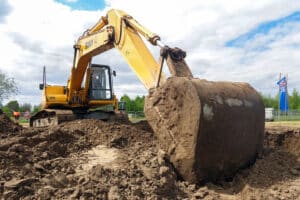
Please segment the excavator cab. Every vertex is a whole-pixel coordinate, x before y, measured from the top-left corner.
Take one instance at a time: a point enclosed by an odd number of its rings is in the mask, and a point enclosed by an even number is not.
[[[111,71],[109,66],[104,65],[92,64],[91,69],[91,71],[89,89],[88,95],[90,100],[111,100],[113,96],[112,93],[112,88]]]

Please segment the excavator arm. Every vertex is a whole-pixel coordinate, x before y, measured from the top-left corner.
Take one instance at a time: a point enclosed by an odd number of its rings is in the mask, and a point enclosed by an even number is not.
[[[100,21],[90,29],[84,32],[84,33],[78,40],[74,47],[74,60],[71,75],[69,79],[68,90],[70,91],[68,99],[71,102],[72,96],[76,91],[80,90],[86,69],[89,65],[91,63],[92,57],[102,53],[113,48],[117,48],[123,57],[137,76],[147,89],[155,87],[158,77],[160,66],[158,62],[154,58],[145,44],[140,35],[146,38],[151,44],[156,45],[160,39],[158,35],[151,32],[141,25],[129,15],[122,11],[118,10],[109,10],[106,17],[101,17]],[[160,81],[162,84],[165,79],[164,75],[161,75]]]

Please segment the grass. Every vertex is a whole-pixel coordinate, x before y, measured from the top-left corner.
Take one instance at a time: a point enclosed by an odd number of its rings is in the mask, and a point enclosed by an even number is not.
[[[277,126],[292,127],[300,127],[300,121],[276,121],[272,122],[267,122],[265,123],[267,127]]]
[[[22,123],[23,122],[19,123],[21,126],[25,127],[29,127],[29,123],[28,122]]]
[[[266,124],[266,127],[278,126],[291,127],[299,127],[300,129],[300,119],[296,121],[285,120],[287,121],[280,121],[268,122],[264,123]],[[133,123],[137,123],[141,121],[146,120],[146,118],[144,117],[132,117],[128,119]],[[24,127],[29,127],[29,123],[26,119],[22,118],[20,118],[19,123],[21,125]],[[11,119],[14,121],[14,120],[12,117]]]
[[[133,123],[138,123],[138,122],[146,120],[146,118],[144,117],[140,117],[138,118],[129,118],[129,120]]]
[[[26,119],[22,117],[20,117],[18,121],[18,124],[24,127],[29,127],[29,120]],[[10,117],[11,121],[16,122],[14,118],[15,117]]]

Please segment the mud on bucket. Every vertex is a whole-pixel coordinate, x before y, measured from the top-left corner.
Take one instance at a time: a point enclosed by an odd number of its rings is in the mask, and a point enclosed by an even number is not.
[[[244,83],[220,82],[214,82],[197,79],[190,79],[183,77],[172,77],[167,80],[165,84],[150,93],[145,102],[145,114],[159,141],[160,147],[168,153],[170,160],[182,178],[192,183],[208,180],[214,181],[220,179],[232,176],[239,168],[247,166],[254,162],[258,154],[262,151],[264,128],[264,106],[261,98],[257,92],[248,84]]]

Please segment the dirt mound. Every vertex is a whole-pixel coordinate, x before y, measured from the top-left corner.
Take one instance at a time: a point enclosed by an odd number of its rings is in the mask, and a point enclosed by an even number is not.
[[[22,128],[21,126],[15,123],[9,119],[10,118],[6,116],[4,112],[0,109],[0,137],[3,138],[7,137],[8,134],[12,134],[17,132],[21,130]]]
[[[162,193],[159,185],[151,187],[147,187],[152,184],[151,175],[159,177],[168,177],[171,173],[159,175],[159,169],[156,157],[156,143],[152,133],[140,129],[141,123],[133,125],[121,124],[114,122],[104,122],[96,120],[78,120],[46,129],[30,129],[26,130],[14,137],[1,141],[0,150],[1,163],[0,164],[0,178],[4,185],[4,198],[18,199],[22,197],[28,196],[45,199],[51,198],[55,191],[56,198],[63,198],[71,196],[75,198],[82,196],[87,198],[94,197],[92,198],[107,196],[128,197],[153,195],[151,196],[157,196]],[[115,162],[117,166],[113,171],[109,165],[105,167],[97,163],[93,165],[87,170],[82,169],[90,160],[90,156],[85,156],[85,152],[89,149],[97,147],[102,144],[111,149],[119,150],[119,154]],[[99,186],[95,190],[95,184]],[[135,186],[137,190],[131,190]],[[169,170],[167,166],[165,170]],[[173,182],[176,180],[174,176]],[[167,184],[166,181],[162,184]]]
[[[300,128],[279,127],[278,127],[272,127],[267,130],[265,134],[265,147],[272,148],[280,148],[285,150],[299,157],[300,155]]]
[[[149,132],[153,133],[153,131],[149,123],[147,122],[149,121],[140,121],[138,122],[131,125],[133,125],[138,128],[147,132]]]
[[[186,199],[271,199],[275,198],[296,199],[300,194],[300,182],[299,129],[267,129],[265,134],[264,151],[261,158],[250,168],[240,170],[236,176],[216,184],[208,183],[201,185],[190,184],[182,180],[177,174],[165,152],[159,149],[157,140],[147,122],[142,122],[135,124],[123,124],[115,122],[104,122],[97,120],[79,120],[44,129],[26,129],[13,136],[0,140],[0,199],[50,199],[54,197],[58,199]]]

